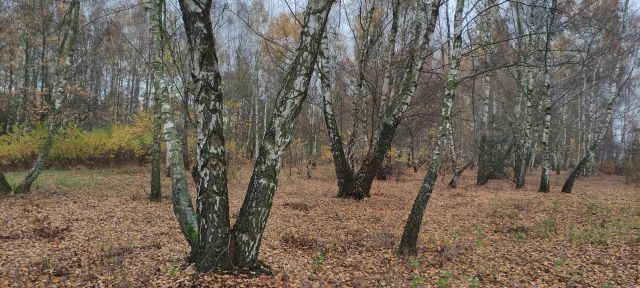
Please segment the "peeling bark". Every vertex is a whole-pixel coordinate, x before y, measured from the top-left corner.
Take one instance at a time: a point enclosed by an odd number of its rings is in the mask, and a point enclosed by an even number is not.
[[[220,86],[221,78],[216,50],[216,42],[212,28],[211,13],[212,1],[206,1],[202,3],[191,0],[181,0],[180,4],[190,52],[191,76],[192,83],[190,91],[194,95],[197,119],[197,162],[193,170],[193,177],[197,187],[197,254],[195,255],[196,269],[200,271],[224,271],[231,268],[231,262],[229,258],[230,232],[229,207],[228,201],[225,141],[223,133],[223,117],[222,113],[223,97]],[[183,194],[179,196],[185,203],[189,194]],[[191,215],[192,211],[186,214]]]

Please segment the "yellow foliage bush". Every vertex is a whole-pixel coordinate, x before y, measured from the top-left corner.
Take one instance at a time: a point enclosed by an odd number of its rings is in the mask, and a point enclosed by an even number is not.
[[[134,123],[129,125],[121,124],[114,125],[110,127],[86,131],[73,124],[61,128],[56,136],[49,156],[47,160],[48,164],[59,167],[73,165],[96,166],[115,163],[130,163],[146,161],[150,157],[152,142],[152,119],[148,114],[137,117]],[[36,158],[45,140],[47,133],[47,126],[40,126],[25,134],[19,128],[11,134],[0,136],[0,165],[10,167],[28,167]]]

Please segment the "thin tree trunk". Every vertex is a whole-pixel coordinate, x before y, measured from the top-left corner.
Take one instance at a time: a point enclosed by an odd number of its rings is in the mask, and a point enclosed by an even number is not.
[[[543,150],[543,161],[539,192],[549,192],[551,163],[551,152],[549,146],[549,139],[551,119],[552,102],[550,73],[549,68],[552,64],[551,43],[554,32],[553,33],[557,4],[557,0],[551,0],[550,14],[548,21],[547,19],[544,59],[544,69],[543,73],[544,77],[544,90],[543,101],[545,117],[544,118],[541,143]]]
[[[160,181],[161,167],[161,136],[162,126],[160,98],[160,91],[154,90],[153,120],[152,153],[152,163],[150,188],[150,200],[155,201],[160,201],[161,195],[161,185]],[[161,81],[154,76],[153,79],[154,86],[159,87],[157,83]]]
[[[457,186],[457,180],[461,173],[459,175],[459,167],[458,169],[456,150],[453,135],[453,127],[452,123],[449,123],[450,128],[448,132],[447,139],[447,144],[449,145],[449,149],[451,154],[452,166],[452,177],[449,183],[449,187],[455,189]]]
[[[484,185],[488,180],[490,171],[496,163],[492,163],[493,159],[492,154],[496,152],[491,151],[490,143],[494,135],[493,130],[495,130],[495,121],[494,116],[490,107],[491,99],[495,98],[493,89],[494,72],[486,72],[482,80],[483,88],[481,116],[481,125],[479,141],[477,142],[478,150],[478,166],[476,178],[477,185]],[[495,20],[494,12],[497,8],[494,0],[486,0],[487,10],[481,16],[481,23],[483,27],[482,40],[482,45],[485,45],[484,52],[485,69],[489,70],[493,69],[494,63],[494,50],[491,45],[493,33],[492,33]]]
[[[322,36],[325,30],[329,12],[333,4],[334,0],[309,0],[305,13],[305,22],[301,30],[299,47],[286,76],[283,86],[278,95],[274,114],[260,148],[246,195],[237,220],[233,228],[232,242],[234,265],[251,269],[259,268],[258,258],[260,244],[272,203],[273,197],[278,184],[278,176],[281,166],[283,154],[291,142],[293,126],[296,118],[308,93],[308,88],[316,63]]]
[[[70,7],[70,11],[69,15],[72,15],[66,24],[58,53],[58,64],[56,71],[57,78],[53,85],[51,93],[51,111],[46,141],[33,165],[25,177],[21,186],[16,190],[21,193],[28,193],[32,185],[38,177],[47,158],[58,130],[62,124],[61,115],[61,110],[63,102],[67,97],[65,89],[67,85],[70,81],[71,69],[74,62],[74,57],[77,40],[78,28],[79,9],[80,5],[79,0],[72,0]]]
[[[30,75],[31,62],[30,49],[30,38],[27,26],[24,33],[25,43],[24,54],[24,67],[22,99],[22,105],[21,109],[24,128],[24,132],[29,131],[30,122],[29,107],[29,97],[31,84]]]
[[[387,58],[386,69],[383,85],[383,91],[381,97],[380,105],[377,120],[379,121],[378,126],[374,134],[374,143],[378,141],[377,136],[382,125],[382,122],[390,101],[394,98],[395,88],[394,90],[395,83],[394,66],[399,17],[400,4],[400,0],[394,0],[392,3],[392,20],[389,38],[386,49]]]
[[[354,177],[353,171],[345,155],[343,147],[342,139],[333,110],[333,106],[332,87],[330,77],[331,73],[329,56],[328,33],[324,33],[322,40],[320,50],[321,91],[323,104],[323,112],[326,126],[329,136],[331,152],[335,168],[338,185],[338,192],[337,197],[344,198],[353,190]]]
[[[406,223],[398,251],[399,255],[415,255],[417,251],[416,246],[425,210],[437,180],[438,172],[442,163],[442,155],[447,137],[450,132],[451,126],[450,114],[453,103],[455,91],[458,85],[458,77],[461,58],[462,34],[462,21],[464,6],[464,0],[457,0],[454,21],[454,36],[450,61],[451,65],[448,75],[448,79],[446,84],[441,113],[441,123],[438,132],[438,137],[436,146],[434,149],[430,166],[421,186],[412,208],[411,212]]]
[[[364,91],[366,68],[370,57],[370,29],[372,22],[375,7],[373,4],[368,10],[362,29],[362,36],[358,44],[358,70],[356,86],[356,92],[352,100],[353,109],[352,116],[353,120],[352,125],[352,129],[348,143],[348,159],[352,170],[355,166],[355,160],[356,146],[359,138],[360,130],[365,130],[365,111],[364,107],[360,107],[366,102]],[[369,1],[365,0],[362,5],[368,6]]]
[[[601,131],[597,134],[597,138],[591,144],[585,155],[566,180],[562,188],[562,192],[571,193],[574,184],[578,176],[588,165],[603,139],[609,127],[613,112],[614,104],[620,93],[620,83],[622,76],[622,64],[623,42],[626,36],[628,18],[629,0],[625,0],[620,34],[619,39],[619,43],[614,57],[614,74],[613,72],[608,98],[610,99],[607,104],[605,119]]]
[[[198,249],[198,223],[188,191],[186,174],[182,157],[181,146],[176,128],[174,110],[168,88],[168,82],[163,62],[164,48],[164,29],[163,18],[164,0],[150,0],[146,3],[147,7],[150,38],[150,55],[151,63],[149,68],[152,74],[155,104],[153,109],[159,109],[157,116],[161,116],[157,123],[163,122],[162,128],[167,149],[168,163],[172,180],[172,200],[174,212],[177,216],[180,227],[193,253]],[[160,172],[158,167],[157,175],[158,181]]]
[[[150,41],[150,57],[152,60],[152,69],[153,99],[154,103],[153,108],[153,125],[152,148],[152,163],[150,189],[150,193],[149,197],[151,201],[160,201],[161,197],[161,185],[160,181],[161,167],[161,141],[162,134],[161,103],[162,93],[168,93],[166,85],[164,81],[164,70],[162,66],[163,48],[163,1],[149,0],[147,4]]]
[[[397,128],[400,123],[405,112],[413,97],[417,87],[421,69],[426,61],[431,36],[435,28],[441,1],[437,0],[431,4],[431,10],[429,15],[425,15],[427,25],[423,31],[421,31],[421,21],[417,21],[413,28],[412,38],[408,47],[412,47],[410,58],[407,62],[406,72],[401,83],[401,89],[397,99],[393,99],[384,117],[377,141],[364,158],[362,165],[356,174],[355,186],[353,190],[347,197],[357,199],[362,199],[370,196],[370,191],[372,183],[378,170],[382,164],[385,155],[390,148]]]
[[[536,74],[534,62],[534,54],[537,44],[534,38],[534,28],[536,27],[535,23],[537,20],[535,16],[535,7],[537,4],[537,0],[535,0],[532,4],[529,16],[529,26],[530,28],[528,37],[527,64],[529,66],[527,69],[527,84],[525,92],[526,103],[521,137],[522,147],[522,159],[519,164],[518,170],[516,173],[516,189],[523,188],[525,184],[526,174],[531,162],[533,155],[532,142],[532,131],[533,105],[535,74]]]
[[[592,80],[592,84],[589,102],[589,106],[588,113],[589,116],[586,129],[587,135],[583,151],[588,151],[593,141],[593,127],[596,102],[596,96],[600,95],[599,87],[596,83],[597,73],[601,71],[602,67],[599,60],[593,73]],[[584,165],[585,166],[580,173],[584,176],[588,176],[590,173],[590,167],[591,162]]]

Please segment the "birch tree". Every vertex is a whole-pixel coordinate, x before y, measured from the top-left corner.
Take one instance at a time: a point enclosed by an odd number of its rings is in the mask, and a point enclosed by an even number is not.
[[[526,77],[520,85],[525,87],[523,89],[525,105],[521,106],[520,114],[523,119],[520,122],[519,145],[519,160],[516,164],[515,175],[516,188],[523,188],[525,184],[526,174],[532,160],[533,154],[532,142],[533,137],[532,133],[533,107],[535,76],[537,73],[535,62],[535,47],[537,47],[535,32],[536,24],[537,20],[535,10],[538,0],[533,0],[530,8],[528,25],[529,27],[527,38],[527,47],[526,51],[520,51],[527,54],[524,58],[527,67],[526,72]],[[516,4],[516,12],[520,11],[521,4]],[[521,36],[522,34],[522,28],[519,28]]]
[[[599,132],[596,135],[596,137],[590,145],[585,154],[566,180],[562,188],[562,192],[571,193],[574,184],[577,178],[588,165],[603,139],[606,132],[610,125],[613,113],[614,105],[621,91],[621,81],[623,77],[622,60],[624,52],[624,42],[627,32],[627,27],[629,19],[628,11],[629,9],[629,0],[625,0],[623,8],[623,12],[621,22],[620,31],[617,38],[619,42],[614,55],[614,69],[607,97],[608,100],[606,105],[604,121]]]
[[[153,115],[152,158],[150,201],[159,201],[161,198],[160,176],[161,172],[161,132],[162,128],[161,109],[161,99],[166,96],[162,93],[168,93],[164,77],[163,58],[164,53],[163,44],[163,35],[164,27],[162,22],[164,6],[164,1],[152,0],[145,2],[146,6],[149,29],[150,41],[150,53],[154,98]]]
[[[450,54],[450,67],[447,78],[441,112],[441,122],[438,130],[437,143],[432,153],[431,163],[420,188],[405,226],[398,252],[401,255],[415,255],[417,250],[416,246],[425,210],[437,180],[439,170],[442,164],[442,155],[445,148],[445,144],[451,129],[451,122],[450,115],[456,89],[459,83],[458,76],[460,72],[460,68],[462,44],[462,22],[464,7],[464,0],[457,0],[454,18],[454,33],[451,46],[452,50]]]
[[[323,107],[323,111],[326,127],[329,135],[330,147],[334,164],[338,186],[338,197],[345,197],[350,193],[353,188],[354,177],[353,170],[344,153],[342,137],[338,127],[336,117],[334,113],[333,102],[333,94],[331,82],[331,65],[329,55],[329,40],[328,33],[324,33],[320,48],[320,62],[321,92]]]
[[[173,200],[175,212],[182,231],[190,245],[198,271],[226,271],[233,269],[264,270],[258,259],[260,244],[271,206],[284,153],[291,141],[294,121],[301,110],[316,63],[320,43],[333,1],[329,0],[312,0],[308,2],[304,17],[305,21],[300,34],[300,44],[287,72],[284,84],[278,95],[274,113],[262,139],[254,169],[239,216],[232,230],[230,226],[226,168],[227,164],[222,119],[223,97],[220,87],[221,80],[216,52],[216,43],[212,28],[211,17],[212,1],[181,0],[180,4],[188,40],[192,67],[191,80],[196,102],[198,146],[196,166],[193,173],[198,188],[197,211],[193,211],[186,186],[180,181],[182,160],[179,152],[172,153]],[[173,135],[174,126],[172,122],[165,120],[165,135],[169,151],[180,148],[170,139],[178,139]],[[163,103],[163,114],[166,119],[171,119],[171,113],[165,113],[170,107],[170,103]]]
[[[32,185],[38,177],[49,154],[55,137],[62,124],[61,108],[68,96],[67,86],[71,79],[71,72],[72,66],[76,63],[74,59],[78,35],[78,26],[80,5],[79,0],[73,0],[70,4],[67,17],[62,29],[64,29],[57,54],[57,60],[52,87],[50,93],[50,113],[46,139],[35,161],[25,177],[23,183],[15,190],[19,193],[29,193]]]
[[[549,146],[549,138],[551,121],[552,103],[550,67],[552,64],[552,60],[551,43],[553,35],[553,29],[557,7],[557,0],[551,0],[551,4],[549,14],[546,25],[546,32],[545,41],[543,74],[544,80],[544,93],[543,97],[544,113],[544,118],[541,143],[543,150],[543,161],[540,185],[538,191],[541,192],[549,192],[550,171],[551,159],[551,152]]]
[[[482,80],[482,105],[480,111],[480,135],[477,140],[478,150],[478,161],[477,178],[476,183],[483,186],[488,180],[491,175],[494,164],[493,155],[495,152],[490,145],[493,141],[495,126],[490,123],[495,121],[492,116],[490,108],[490,102],[495,97],[495,93],[492,89],[494,85],[495,72],[492,70],[494,65],[495,50],[492,45],[493,39],[493,31],[497,7],[496,6],[496,1],[493,0],[483,1],[485,10],[480,12],[480,26],[482,30],[480,38],[480,43],[483,47],[484,61],[485,68],[488,72],[484,73]]]
[[[278,93],[275,110],[262,141],[247,192],[237,220],[233,228],[232,245],[234,249],[233,254],[234,264],[243,267],[255,267],[259,266],[257,259],[260,244],[276,188],[278,184],[278,174],[281,167],[283,154],[291,141],[294,121],[301,109],[303,101],[307,98],[309,84],[315,67],[322,36],[325,30],[329,12],[333,4],[334,0],[310,0],[307,5],[304,24],[300,33],[300,43],[286,75],[284,85]]]
[[[366,79],[365,74],[371,51],[371,27],[373,18],[373,14],[375,10],[375,5],[368,0],[364,0],[362,4],[365,7],[366,15],[363,23],[361,18],[360,22],[362,26],[361,36],[358,42],[357,55],[358,60],[355,93],[352,104],[353,108],[352,117],[353,119],[351,132],[348,143],[348,159],[351,170],[355,169],[355,163],[356,145],[360,137],[361,130],[366,130],[365,125],[366,121],[363,115],[366,110],[363,104],[365,103],[365,95],[364,91]]]
[[[377,141],[372,145],[363,159],[362,164],[355,175],[355,179],[354,186],[348,194],[344,195],[345,198],[362,199],[370,196],[370,191],[372,183],[378,170],[382,164],[385,155],[390,148],[397,128],[401,124],[402,117],[410,104],[416,90],[421,70],[425,63],[429,53],[429,43],[437,21],[439,9],[442,3],[440,0],[436,0],[431,3],[429,10],[424,3],[421,9],[424,21],[416,19],[412,29],[409,45],[408,57],[403,77],[402,77],[398,94],[392,98],[388,97],[389,104],[383,115],[382,121],[380,129],[377,133]],[[393,89],[389,89],[388,95],[393,95]],[[423,22],[426,26],[422,27]]]

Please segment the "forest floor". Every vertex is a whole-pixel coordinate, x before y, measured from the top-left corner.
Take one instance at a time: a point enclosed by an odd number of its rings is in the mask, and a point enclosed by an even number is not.
[[[149,174],[145,168],[128,168],[96,170],[45,171],[30,195],[10,196],[0,199],[0,287],[174,287],[178,286],[219,287],[522,287],[640,287],[640,188],[624,185],[621,177],[601,176],[579,179],[571,195],[558,192],[564,176],[553,175],[551,194],[536,193],[538,173],[530,173],[528,188],[516,191],[509,180],[493,181],[481,188],[473,184],[474,171],[467,171],[456,190],[446,188],[446,181],[439,181],[427,210],[416,257],[399,257],[394,254],[407,216],[424,174],[406,171],[400,180],[375,181],[370,198],[360,202],[335,198],[336,186],[332,166],[322,166],[312,171],[312,179],[307,179],[305,171],[283,169],[260,253],[260,259],[270,265],[275,273],[273,277],[248,278],[236,275],[195,275],[193,267],[184,264],[189,249],[173,215],[170,198],[164,197],[160,203],[148,202]],[[231,171],[230,190],[232,222],[237,215],[250,174],[250,166]],[[7,173],[13,184],[22,177],[23,173]],[[170,178],[163,178],[164,195],[170,192]]]

